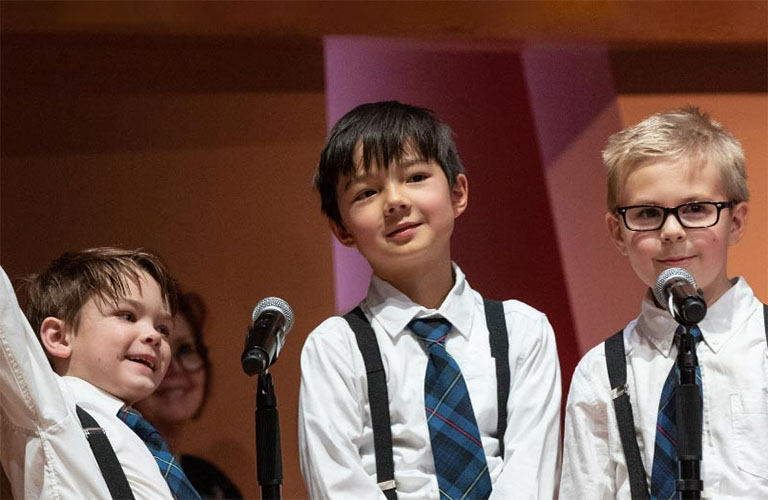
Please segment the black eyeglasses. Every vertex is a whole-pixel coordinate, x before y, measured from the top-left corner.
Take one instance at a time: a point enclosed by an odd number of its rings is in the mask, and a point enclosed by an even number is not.
[[[652,205],[639,205],[619,207],[615,210],[622,216],[626,228],[633,231],[653,231],[662,228],[670,214],[673,214],[682,227],[692,229],[699,229],[714,226],[719,222],[720,212],[725,208],[731,208],[736,203],[732,201],[726,201],[714,202],[707,201],[703,202],[689,202],[670,208]]]
[[[196,347],[189,343],[180,344],[173,355],[182,369],[188,372],[195,372],[204,368],[207,363],[207,350],[204,346]]]

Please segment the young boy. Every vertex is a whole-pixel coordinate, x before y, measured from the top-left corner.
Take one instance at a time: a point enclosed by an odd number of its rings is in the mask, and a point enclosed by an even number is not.
[[[558,481],[560,375],[553,330],[543,314],[515,300],[498,303],[498,312],[487,317],[482,296],[471,288],[460,268],[451,262],[450,239],[455,221],[467,208],[468,182],[448,128],[427,110],[395,102],[379,102],[355,107],[334,126],[323,149],[314,181],[333,232],[344,245],[357,248],[374,269],[367,296],[351,315],[327,319],[309,335],[301,356],[302,376],[299,413],[299,438],[302,470],[311,498],[489,498],[552,498]],[[509,345],[496,351],[496,338]]]
[[[611,137],[602,156],[608,173],[608,210],[606,220],[611,239],[644,284],[653,289],[660,273],[669,268],[684,268],[693,276],[708,306],[706,317],[697,325],[703,338],[697,345],[703,401],[703,420],[701,474],[704,498],[768,498],[768,350],[763,308],[743,278],[727,278],[727,250],[742,238],[747,218],[748,195],[743,152],[737,140],[727,130],[694,107],[659,113]],[[668,396],[676,390],[676,321],[649,291],[643,299],[640,315],[626,326],[611,353],[610,340],[588,351],[575,370],[566,407],[564,456],[561,498],[669,498],[676,495],[677,469],[677,417],[665,418],[677,403]],[[626,387],[609,382],[607,355],[621,367],[626,366]],[[630,419],[615,416],[624,399],[623,392],[629,394]],[[622,440],[619,422],[624,421],[631,439]]]
[[[169,337],[176,308],[175,284],[161,261],[149,252],[99,248],[61,255],[44,273],[30,277],[27,283],[25,309],[29,322],[22,315],[7,277],[3,271],[0,300],[0,436],[2,443],[0,458],[16,498],[92,498],[125,497],[131,493],[137,498],[199,498],[169,454],[148,447],[162,447],[156,434],[147,445],[138,434],[148,431],[140,425],[145,421],[125,407],[151,394],[163,378],[170,361]],[[105,434],[119,464],[108,472],[103,469],[108,452],[91,451],[93,435],[98,439]],[[83,409],[96,423],[81,415]],[[121,481],[121,468],[127,482]]]

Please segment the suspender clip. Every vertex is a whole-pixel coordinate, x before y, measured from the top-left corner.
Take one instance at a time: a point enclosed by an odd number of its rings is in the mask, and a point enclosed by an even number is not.
[[[87,437],[91,435],[92,434],[100,434],[105,435],[104,429],[101,427],[84,427],[83,430],[86,436]]]
[[[396,482],[393,478],[392,480],[385,481],[383,482],[379,482],[378,485],[382,491],[384,491],[396,489]]]
[[[627,383],[622,385],[618,386],[611,389],[611,391],[612,399],[615,400],[622,396],[626,394],[627,394],[628,397],[628,387]]]

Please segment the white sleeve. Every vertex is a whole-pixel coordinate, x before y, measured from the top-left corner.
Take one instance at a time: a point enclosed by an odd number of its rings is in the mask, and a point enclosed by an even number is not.
[[[311,498],[316,499],[371,499],[384,497],[373,476],[363,468],[360,450],[364,426],[363,416],[369,411],[367,403],[368,399],[362,391],[367,389],[362,357],[346,322],[340,318],[330,318],[310,334],[303,348],[301,358],[301,382],[299,404],[299,446],[302,473]]]
[[[4,270],[0,269],[0,349],[0,392],[2,396],[2,411],[5,416],[14,426],[32,431],[49,429],[66,419],[68,412],[55,375],[35,334],[21,311],[11,284]]]
[[[605,498],[615,498],[616,494],[614,483],[616,475],[616,464],[610,459],[607,411],[612,410],[599,402],[592,385],[592,375],[589,369],[600,369],[599,363],[589,363],[589,357],[581,361],[576,369],[572,380],[566,407],[563,467],[560,495],[560,499]],[[604,365],[601,370],[606,370]]]
[[[561,386],[559,362],[553,330],[545,315],[537,312],[534,317],[524,317],[509,310],[505,302],[505,310],[509,332],[511,383],[507,408],[508,420],[504,440],[504,463],[502,472],[494,484],[492,497],[497,499],[518,498],[550,499],[556,496],[559,479]]]

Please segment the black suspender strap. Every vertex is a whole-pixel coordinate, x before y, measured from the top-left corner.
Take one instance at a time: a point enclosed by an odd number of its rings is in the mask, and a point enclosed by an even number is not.
[[[504,459],[504,439],[507,423],[507,403],[509,395],[510,378],[509,361],[509,346],[508,333],[504,311],[503,302],[484,299],[486,321],[488,328],[491,353],[496,365],[498,413],[498,438],[501,458]]]
[[[133,500],[134,498],[132,491],[121,466],[109,441],[103,430],[92,416],[79,406],[76,405],[76,411],[94,456],[96,460],[113,499],[117,500],[120,499]]]
[[[626,380],[626,361],[622,329],[605,341],[605,351],[607,363],[607,369],[611,387],[611,392],[621,440],[628,471],[632,499],[650,499],[645,470],[636,440],[634,422]]]
[[[764,316],[764,325],[766,336],[766,340],[768,343],[768,304],[763,304]]]
[[[377,476],[377,481],[385,496],[389,500],[393,500],[397,498],[392,449],[392,441],[388,394],[385,373],[382,362],[379,347],[373,329],[359,306],[358,307],[344,316],[354,333],[366,368],[368,394],[372,423]]]

